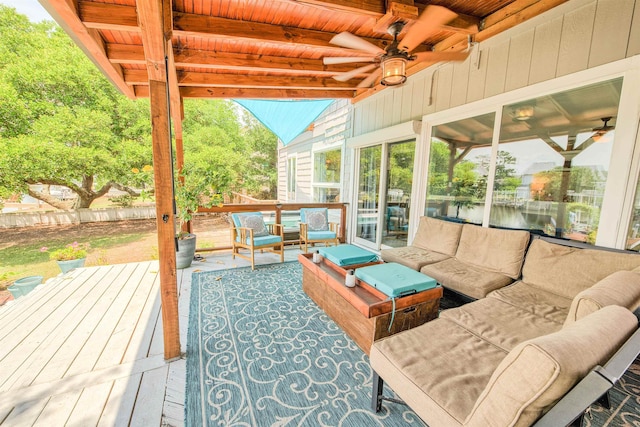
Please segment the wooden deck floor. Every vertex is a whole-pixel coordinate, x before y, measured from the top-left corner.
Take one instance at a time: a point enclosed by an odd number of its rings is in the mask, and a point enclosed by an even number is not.
[[[183,426],[184,420],[185,358],[168,363],[164,361],[157,261],[83,268],[55,278],[8,306],[0,307],[0,425],[5,426]],[[183,355],[186,350],[191,273],[196,270],[211,270],[244,266],[249,263],[223,254],[206,256],[206,262],[194,262],[191,268],[179,271],[178,277],[181,344]],[[256,257],[256,263],[274,262],[279,258],[271,253]],[[292,248],[286,251],[287,260],[295,260],[299,251]]]

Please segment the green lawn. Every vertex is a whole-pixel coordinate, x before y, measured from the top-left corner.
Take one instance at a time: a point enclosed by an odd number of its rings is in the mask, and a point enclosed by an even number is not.
[[[63,233],[54,238],[50,236],[41,238],[33,237],[27,242],[19,242],[0,250],[0,290],[11,285],[16,280],[22,277],[34,275],[42,275],[46,279],[58,275],[60,271],[55,261],[49,259],[49,252],[63,247],[70,243],[69,238]],[[95,265],[104,264],[105,255],[110,250],[118,247],[120,251],[126,251],[126,245],[143,239],[147,234],[138,232],[113,235],[97,236],[82,238],[77,238],[78,243],[86,243],[90,246],[88,250],[89,254],[88,258],[93,261],[86,265]],[[47,253],[40,250],[44,247],[48,248]],[[150,252],[149,260],[152,254]]]

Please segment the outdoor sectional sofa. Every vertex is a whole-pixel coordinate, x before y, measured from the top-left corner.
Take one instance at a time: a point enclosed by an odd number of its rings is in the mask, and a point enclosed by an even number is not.
[[[519,245],[511,244],[518,256],[506,256],[507,264],[516,271],[515,260],[523,253],[522,275],[517,282],[488,291],[464,292],[480,299],[456,308],[442,311],[439,318],[421,326],[375,342],[371,350],[370,360],[374,373],[374,406],[379,406],[383,379],[430,427],[447,426],[530,426],[597,365],[603,365],[638,328],[638,321],[632,312],[640,306],[640,255],[600,249],[583,249],[564,245],[553,239],[547,240],[536,236],[524,253]],[[421,266],[418,257],[411,258],[415,268],[435,267],[439,263],[457,259],[459,247],[454,250],[455,237],[443,232],[460,233],[459,243],[466,239],[465,228],[480,227],[427,219],[428,227],[421,226],[421,231],[449,236],[436,242],[417,239],[419,245],[411,253],[429,252],[430,261],[442,254],[447,257]],[[481,266],[507,276],[505,267],[493,265],[489,255],[482,253],[472,267],[473,276]],[[459,290],[460,277],[448,283],[445,275],[440,279]],[[507,230],[493,230],[503,237]],[[496,251],[504,254],[504,246]],[[640,350],[635,350],[632,361]]]
[[[472,224],[456,223],[422,216],[412,245],[405,247],[389,249],[381,251],[381,257],[386,262],[396,262],[417,270],[435,279],[444,287],[475,299],[484,297],[490,292],[510,284],[519,277],[530,238],[530,232],[522,230],[506,230],[482,227]]]

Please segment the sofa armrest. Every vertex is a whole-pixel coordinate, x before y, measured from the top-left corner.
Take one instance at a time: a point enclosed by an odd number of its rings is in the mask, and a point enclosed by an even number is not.
[[[640,274],[632,271],[617,271],[604,278],[591,287],[581,292],[575,296],[570,307],[569,312],[565,321],[565,326],[574,322],[581,318],[602,308],[609,305],[618,305],[633,311],[640,306]]]

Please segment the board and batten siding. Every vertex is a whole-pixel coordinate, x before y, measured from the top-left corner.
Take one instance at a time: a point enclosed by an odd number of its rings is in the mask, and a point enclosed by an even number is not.
[[[305,203],[313,201],[312,177],[313,171],[313,152],[331,148],[343,148],[347,137],[351,136],[351,107],[349,101],[344,99],[333,102],[313,123],[313,129],[303,133],[286,146],[280,145],[279,152],[278,183],[278,200],[286,203],[287,175],[287,159],[292,156],[297,157],[297,175],[296,202]],[[349,177],[345,167],[352,160],[343,158],[343,182],[348,182]],[[347,200],[343,196],[341,200]],[[342,188],[343,194],[346,189]]]
[[[640,0],[572,0],[475,46],[479,51],[479,58],[473,53],[464,62],[436,65],[410,77],[405,85],[387,89],[354,105],[354,135],[359,135],[412,120],[420,120],[422,116],[484,99],[510,91],[640,54]]]

